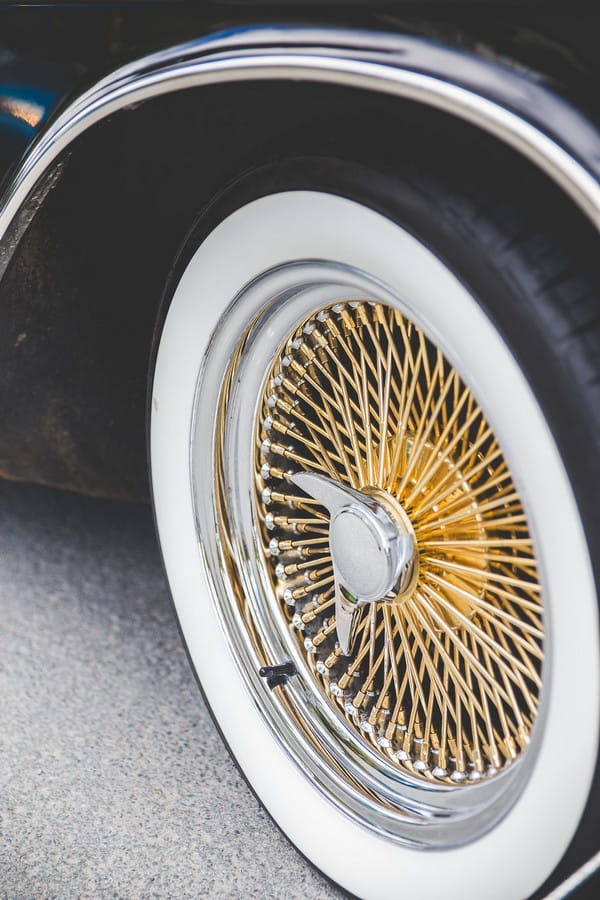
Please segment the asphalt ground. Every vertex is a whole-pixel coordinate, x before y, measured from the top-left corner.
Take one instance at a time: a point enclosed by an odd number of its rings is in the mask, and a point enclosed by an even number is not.
[[[248,788],[229,757],[203,703],[183,649],[161,565],[149,507],[90,499],[41,487],[0,482],[0,896],[9,900],[37,898],[260,898],[266,900],[342,897],[285,840]],[[600,879],[597,874],[569,897],[600,898]]]
[[[128,898],[332,898],[340,896],[285,840],[253,796],[230,759],[204,705],[183,650],[162,571],[149,507],[93,500],[39,487],[0,483],[0,896],[11,898],[123,897]]]

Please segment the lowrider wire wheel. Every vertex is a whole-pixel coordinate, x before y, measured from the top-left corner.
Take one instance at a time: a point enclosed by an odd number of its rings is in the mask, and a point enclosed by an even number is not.
[[[154,378],[151,447],[153,489],[161,546],[183,634],[213,714],[242,770],[281,828],[308,858],[339,884],[361,897],[526,897],[540,885],[562,857],[578,825],[589,793],[598,747],[598,634],[596,593],[578,507],[542,407],[516,356],[493,322],[494,314],[472,290],[468,270],[457,277],[432,233],[417,237],[420,229],[399,200],[396,218],[322,189],[275,192],[207,214],[176,286],[161,334]],[[517,314],[522,298],[493,288]]]
[[[318,309],[287,335],[264,382],[255,425],[254,508],[261,539],[259,552],[277,602],[280,629],[295,629],[302,661],[331,705],[366,748],[399,768],[430,783],[466,784],[495,776],[527,749],[538,705],[543,659],[543,608],[536,559],[522,502],[496,438],[477,401],[444,356],[398,308],[373,301],[344,301]],[[227,427],[223,427],[217,454],[223,461]],[[223,392],[223,424],[227,421],[230,391]],[[248,604],[249,628],[254,629],[255,613]],[[309,734],[320,728],[306,717]]]

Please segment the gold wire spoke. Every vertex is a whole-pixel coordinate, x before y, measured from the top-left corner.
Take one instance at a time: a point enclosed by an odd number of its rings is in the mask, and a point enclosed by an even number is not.
[[[291,333],[268,372],[256,427],[256,501],[266,564],[284,621],[290,626],[326,699],[342,713],[347,726],[390,762],[419,778],[460,785],[491,777],[519,756],[529,741],[542,686],[543,610],[536,560],[521,499],[499,445],[475,397],[455,369],[419,328],[395,308],[366,301],[335,304],[312,315]],[[414,529],[420,571],[411,596],[395,601],[393,596],[361,607],[350,656],[344,656],[336,638],[334,565],[329,546],[329,512],[287,480],[297,470],[319,474],[353,488],[386,493],[402,506]]]

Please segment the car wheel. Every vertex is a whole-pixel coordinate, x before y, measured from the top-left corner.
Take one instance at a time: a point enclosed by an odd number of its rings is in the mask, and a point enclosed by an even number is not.
[[[594,443],[600,423],[593,395],[599,355],[597,324],[560,330],[564,319],[591,291],[588,275],[544,221],[543,209],[513,210],[497,188],[491,202],[476,204],[467,181],[382,173],[361,165],[306,158],[263,168],[234,184],[206,210],[181,254],[160,328],[152,390],[151,475],[159,538],[176,609],[189,654],[216,721],[248,782],[290,840],[330,879],[360,897],[526,897],[536,890],[562,858],[584,814],[598,757],[599,663],[597,598],[589,555],[599,536],[581,511],[583,487],[599,474],[583,442]]]

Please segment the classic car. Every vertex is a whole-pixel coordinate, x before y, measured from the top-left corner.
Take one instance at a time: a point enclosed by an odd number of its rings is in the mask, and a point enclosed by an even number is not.
[[[0,9],[0,156],[4,176],[0,205],[0,468],[4,476],[107,497],[152,499],[166,572],[190,662],[229,750],[266,809],[301,853],[344,890],[363,898],[512,898],[562,896],[598,867],[599,630],[596,579],[600,557],[599,57],[600,15],[588,4],[405,0],[338,2],[172,2],[3,5]]]

